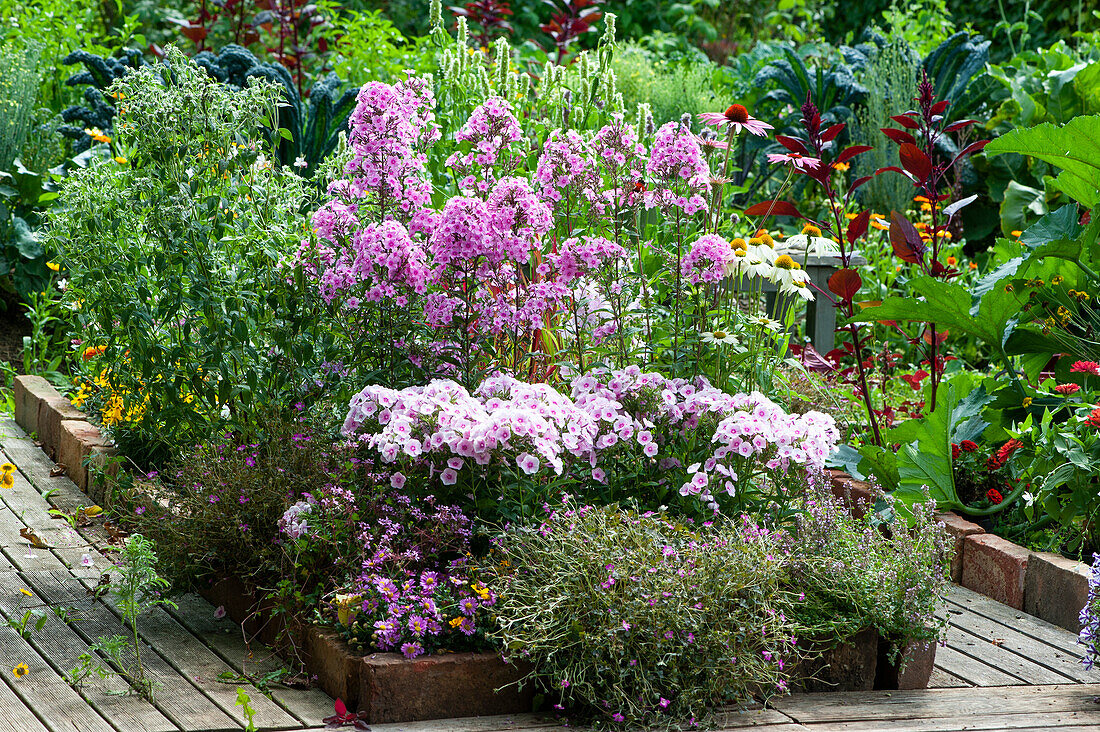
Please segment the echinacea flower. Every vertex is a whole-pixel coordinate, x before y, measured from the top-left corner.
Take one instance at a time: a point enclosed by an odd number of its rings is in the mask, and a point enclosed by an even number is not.
[[[733,134],[738,134],[744,130],[756,136],[766,136],[768,130],[774,129],[772,126],[750,116],[746,107],[740,104],[731,104],[724,113],[716,113],[710,112],[697,115],[704,124],[718,126],[726,126]]]
[[[731,344],[735,344],[737,341],[736,337],[731,333],[719,330],[711,332],[704,332],[702,335],[702,341],[706,343]]]
[[[774,332],[779,332],[782,328],[782,324],[776,320],[763,316],[749,316],[747,319],[749,323]]]
[[[0,475],[0,487],[6,489],[10,489],[14,487],[14,482],[13,473],[5,472]]]
[[[26,663],[21,663],[13,668],[12,672],[16,678],[21,678],[29,673],[29,669]]]
[[[768,154],[767,157],[768,162],[774,164],[790,164],[794,169],[807,170],[815,170],[820,166],[821,162],[819,159],[801,155],[801,153],[791,152],[780,154]]]

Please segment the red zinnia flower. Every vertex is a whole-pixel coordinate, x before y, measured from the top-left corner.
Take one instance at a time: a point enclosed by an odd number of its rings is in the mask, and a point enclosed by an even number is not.
[[[1003,497],[1001,493],[995,489],[992,488],[987,491],[986,496],[995,506],[1003,502]]]
[[[951,444],[952,454],[952,459],[954,460],[958,459],[960,452],[959,444],[953,443]]]
[[[1002,464],[1010,457],[1015,450],[1022,446],[1022,442],[1017,439],[1011,439],[1000,448],[997,454],[997,461]]]
[[[1054,391],[1060,394],[1067,395],[1074,394],[1080,390],[1080,385],[1073,383],[1067,383],[1063,384],[1059,384],[1054,387]]]
[[[1100,429],[1100,408],[1096,408],[1091,411],[1089,415],[1085,420],[1085,424],[1096,429]]]
[[[1073,373],[1085,373],[1100,376],[1100,363],[1089,361],[1078,361],[1071,365],[1070,372]]]
[[[963,440],[960,444],[960,448],[965,452],[973,452],[978,450],[979,446],[974,442],[970,440]]]

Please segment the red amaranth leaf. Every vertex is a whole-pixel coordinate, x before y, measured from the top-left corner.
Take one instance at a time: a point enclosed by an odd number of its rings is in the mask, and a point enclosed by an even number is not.
[[[749,216],[791,216],[800,218],[804,217],[792,203],[781,201],[766,201],[755,204],[744,211],[744,215]]]
[[[850,302],[858,292],[862,284],[862,279],[856,270],[848,268],[844,268],[837,271],[829,278],[828,283],[829,290],[846,302]]]
[[[904,168],[919,180],[926,181],[932,176],[932,163],[928,156],[914,144],[904,143],[899,148],[899,158]]]

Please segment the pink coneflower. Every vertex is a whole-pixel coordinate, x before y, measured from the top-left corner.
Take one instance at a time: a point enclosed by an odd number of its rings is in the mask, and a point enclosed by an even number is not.
[[[743,130],[758,136],[766,136],[767,132],[774,127],[750,116],[746,107],[739,104],[734,104],[729,106],[724,113],[703,113],[697,116],[705,124],[717,126],[726,126],[737,135]]]
[[[1073,383],[1066,383],[1062,384],[1059,384],[1054,387],[1054,391],[1063,395],[1068,395],[1076,393],[1081,389],[1080,385]]]
[[[1100,363],[1089,361],[1078,361],[1071,365],[1070,372],[1073,373],[1085,373],[1100,376]]]
[[[797,169],[810,170],[817,169],[821,163],[820,159],[804,156],[796,152],[789,152],[782,154],[768,154],[767,159],[769,163],[776,164],[789,164]]]

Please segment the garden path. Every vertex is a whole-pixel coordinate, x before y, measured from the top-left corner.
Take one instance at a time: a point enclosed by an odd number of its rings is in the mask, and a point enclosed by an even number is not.
[[[17,465],[14,488],[0,491],[0,665],[0,732],[207,732],[244,729],[244,718],[236,702],[237,685],[218,677],[246,674],[255,679],[280,666],[278,660],[246,645],[236,625],[214,618],[214,607],[194,594],[183,597],[177,609],[153,611],[142,618],[143,660],[157,685],[153,702],[121,693],[127,686],[117,678],[92,678],[75,690],[63,678],[98,636],[123,634],[117,609],[91,596],[102,569],[109,572],[112,535],[100,517],[77,530],[49,510],[72,513],[91,502],[10,419],[0,419],[0,459]],[[1076,732],[1100,730],[1100,673],[1083,671],[1074,634],[956,586],[942,612],[950,616],[948,642],[939,652],[929,691],[804,694],[780,699],[772,708],[725,715],[723,729],[774,732],[817,730],[916,732],[1042,729]],[[319,691],[271,686],[269,698],[251,684],[244,684],[256,711],[255,725],[262,730],[316,730],[332,708],[331,698]],[[490,732],[564,730],[557,722],[533,714],[372,726],[375,732]],[[68,608],[67,623],[48,611],[44,626],[23,636],[16,627],[28,610]],[[17,679],[13,668],[26,663],[27,674]],[[94,565],[81,566],[85,553]],[[42,541],[33,547],[30,535]]]
[[[244,729],[244,717],[236,702],[240,673],[256,678],[282,665],[258,646],[247,647],[238,627],[227,620],[215,620],[213,606],[195,595],[184,596],[176,610],[155,609],[142,617],[139,628],[143,644],[140,652],[149,676],[156,684],[153,701],[122,693],[128,686],[121,679],[92,677],[75,690],[63,678],[99,636],[123,635],[125,631],[116,608],[91,596],[101,573],[110,571],[111,532],[100,517],[76,532],[66,519],[50,515],[50,509],[71,514],[93,502],[46,457],[12,420],[2,419],[0,423],[0,459],[17,465],[13,488],[0,492],[0,732],[190,732]],[[332,713],[333,701],[321,691],[270,686],[270,699],[251,684],[244,683],[260,730],[319,730],[322,718]],[[21,635],[16,626],[28,611],[46,609],[44,626]],[[67,609],[67,621],[62,621],[53,610]],[[14,668],[26,664],[26,674],[17,678]],[[84,567],[81,560],[86,553],[93,565]]]

